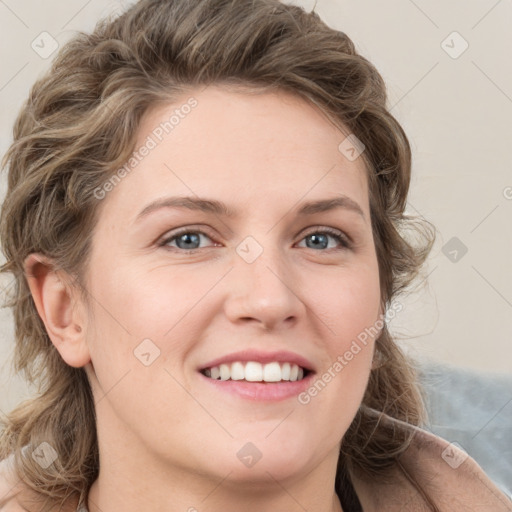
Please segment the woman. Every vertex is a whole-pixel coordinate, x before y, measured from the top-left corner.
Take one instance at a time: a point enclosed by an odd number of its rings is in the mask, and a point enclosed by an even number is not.
[[[418,273],[435,239],[431,227],[404,216],[411,169],[410,147],[402,128],[386,109],[386,87],[376,69],[356,51],[348,36],[327,27],[315,14],[271,0],[141,0],[119,18],[101,23],[91,35],[79,35],[62,49],[49,73],[36,83],[16,122],[14,141],[4,160],[9,167],[8,192],[2,209],[1,238],[7,261],[2,270],[15,275],[16,366],[41,387],[41,395],[12,412],[5,423],[0,444],[4,475],[0,499],[6,510],[165,511],[272,510],[285,511],[510,510],[510,504],[471,458],[420,428],[426,418],[413,366],[393,342],[384,322],[402,307],[397,298]],[[417,230],[421,242],[415,247],[400,234],[403,227]]]

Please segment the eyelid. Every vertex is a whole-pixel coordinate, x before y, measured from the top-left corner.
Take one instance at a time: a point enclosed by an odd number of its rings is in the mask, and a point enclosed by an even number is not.
[[[208,233],[208,230],[203,227],[197,227],[193,225],[191,226],[185,226],[181,228],[176,228],[176,230],[171,230],[166,232],[165,234],[158,238],[156,244],[162,247],[171,240],[176,238],[183,234],[191,232],[200,234],[209,237],[213,242],[214,236]],[[193,249],[186,252],[191,252],[200,249]]]
[[[306,237],[312,234],[318,233],[323,234],[327,234],[337,239],[339,236],[340,250],[347,250],[353,248],[354,243],[351,237],[343,231],[339,229],[326,226],[317,225],[307,228],[300,233],[301,237],[297,243],[302,241]],[[201,226],[201,227],[191,225],[169,231],[156,241],[157,247],[166,247],[166,244],[183,234],[188,233],[195,233],[204,235],[214,242],[215,246],[219,246],[215,241],[215,237],[208,233],[208,230]],[[194,252],[209,248],[210,247],[205,248],[191,249],[187,250],[178,248],[173,248],[180,252],[186,253],[190,254]],[[329,252],[329,250],[323,250],[317,252]]]
[[[343,231],[338,229],[325,226],[316,226],[307,229],[301,236],[300,242],[306,237],[312,234],[318,233],[323,234],[327,234],[335,238],[339,238],[342,248],[349,249],[353,248],[353,241],[351,237]],[[324,250],[319,252],[325,252]]]

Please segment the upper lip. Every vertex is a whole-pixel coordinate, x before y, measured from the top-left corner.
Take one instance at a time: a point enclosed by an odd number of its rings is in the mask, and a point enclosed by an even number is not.
[[[198,369],[201,370],[218,366],[223,363],[225,364],[237,361],[245,362],[252,361],[263,363],[278,362],[287,362],[295,364],[307,370],[315,372],[315,370],[312,363],[304,357],[298,354],[284,350],[269,352],[265,352],[253,349],[249,349],[247,350],[239,351],[214,359],[203,365]]]

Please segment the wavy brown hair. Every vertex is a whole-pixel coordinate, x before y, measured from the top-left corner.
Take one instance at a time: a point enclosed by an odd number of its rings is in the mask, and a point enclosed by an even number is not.
[[[387,108],[386,84],[374,66],[357,52],[349,36],[326,25],[316,13],[272,0],[141,0],[120,16],[102,20],[91,34],[79,33],[59,50],[50,70],[34,84],[14,126],[14,140],[2,162],[8,169],[8,191],[1,210],[0,235],[6,262],[0,270],[14,276],[14,290],[7,305],[13,308],[15,327],[15,369],[39,387],[38,395],[15,408],[3,423],[0,438],[0,458],[14,454],[17,475],[42,498],[47,510],[72,498],[84,497],[98,474],[99,460],[93,397],[84,368],[68,367],[54,347],[37,312],[23,269],[24,259],[33,252],[43,253],[79,285],[85,301],[89,300],[84,288],[93,230],[101,210],[95,193],[132,155],[139,122],[149,107],[161,102],[173,102],[199,87],[215,84],[244,91],[287,91],[311,102],[346,135],[353,133],[366,146],[362,156],[368,177],[371,219],[380,276],[381,299],[384,309],[415,280],[434,243],[435,229],[427,221],[404,214],[411,175],[411,148],[403,129]],[[412,433],[390,427],[365,411],[365,406],[414,425],[422,425],[426,418],[414,363],[402,353],[385,325],[375,345],[379,363],[371,372],[362,405],[342,441],[336,484],[337,493],[342,493],[341,476],[355,474],[384,478],[410,443]],[[36,446],[47,441],[60,455],[45,471],[22,448]],[[415,232],[415,244],[404,234]],[[438,508],[426,497],[433,511]]]

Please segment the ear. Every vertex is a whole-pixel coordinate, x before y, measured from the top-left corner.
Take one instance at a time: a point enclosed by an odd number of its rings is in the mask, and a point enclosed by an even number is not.
[[[82,301],[78,299],[79,295],[64,272],[55,270],[52,261],[38,253],[32,253],[24,260],[24,269],[28,284],[39,315],[44,323],[47,332],[52,342],[65,362],[72,367],[82,367],[90,361],[90,356],[88,346],[86,342],[85,321],[85,308]]]

